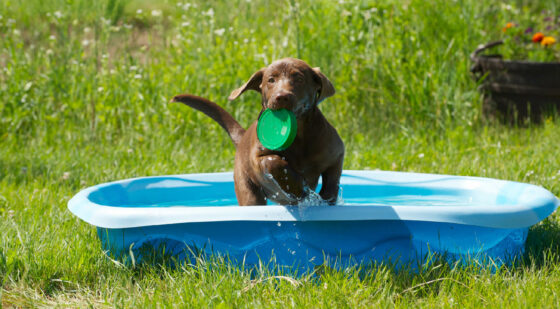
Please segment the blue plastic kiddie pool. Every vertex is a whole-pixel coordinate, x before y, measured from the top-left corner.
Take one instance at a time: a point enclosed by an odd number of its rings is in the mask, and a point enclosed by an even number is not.
[[[500,263],[509,261],[522,254],[529,227],[546,218],[559,206],[560,201],[548,191],[535,185],[484,178],[381,171],[344,171],[341,180],[343,204],[335,206],[284,206],[276,205],[241,207],[236,202],[232,173],[217,173],[135,178],[97,185],[83,190],[71,199],[68,204],[70,211],[83,220],[96,226],[103,248],[114,258],[141,260],[146,248],[161,250],[179,260],[188,260],[196,252],[211,255],[227,256],[231,262],[252,265],[273,260],[279,265],[306,269],[336,260],[337,265],[354,265],[366,262],[418,263],[433,253],[457,259],[491,259]]]

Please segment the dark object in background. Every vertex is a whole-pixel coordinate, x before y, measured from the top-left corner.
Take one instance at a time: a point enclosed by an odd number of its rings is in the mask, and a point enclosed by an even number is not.
[[[503,41],[495,41],[479,47],[470,55],[471,59],[474,63],[471,70],[476,80],[482,81],[480,89],[484,95],[484,111],[486,115],[498,116],[496,112],[500,113],[504,121],[512,123],[521,123],[527,120],[534,122],[540,122],[544,116],[560,111],[560,62],[539,62],[503,60],[501,55],[478,55],[482,52],[490,48],[503,44]]]

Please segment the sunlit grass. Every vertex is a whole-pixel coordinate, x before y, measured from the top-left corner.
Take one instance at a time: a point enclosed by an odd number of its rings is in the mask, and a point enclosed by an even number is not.
[[[530,230],[525,258],[516,265],[494,271],[483,266],[456,267],[445,263],[428,264],[417,273],[400,272],[386,265],[364,266],[360,269],[328,270],[320,275],[284,278],[267,272],[240,270],[219,259],[177,269],[165,267],[121,267],[103,255],[94,228],[74,217],[66,209],[67,200],[82,188],[103,182],[137,176],[232,170],[235,149],[221,128],[202,114],[168,102],[173,95],[187,91],[217,101],[247,127],[258,115],[260,103],[257,93],[247,94],[232,103],[225,98],[258,69],[276,59],[289,56],[301,58],[318,67],[333,81],[338,94],[322,103],[320,107],[346,143],[345,169],[376,169],[481,176],[535,183],[560,196],[559,119],[551,118],[542,123],[513,128],[484,118],[477,86],[470,76],[468,56],[478,44],[495,39],[491,35],[516,16],[506,4],[471,1],[381,1],[377,2],[331,1],[233,1],[198,2],[106,1],[6,1],[0,2],[0,255],[1,303],[6,306],[132,307],[149,305],[207,307],[222,304],[238,307],[308,307],[443,306],[558,307],[558,288],[560,281],[560,228],[557,214]],[[546,9],[559,13],[554,1],[527,2],[528,10],[539,12]]]

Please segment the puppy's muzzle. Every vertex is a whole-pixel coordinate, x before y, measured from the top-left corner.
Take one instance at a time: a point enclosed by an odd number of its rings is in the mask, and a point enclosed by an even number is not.
[[[269,100],[267,106],[267,108],[274,110],[283,109],[293,110],[296,103],[297,102],[296,97],[293,93],[287,92],[279,92],[281,93],[274,94]]]

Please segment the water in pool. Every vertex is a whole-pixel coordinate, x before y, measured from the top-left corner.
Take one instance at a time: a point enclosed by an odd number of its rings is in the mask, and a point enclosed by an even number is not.
[[[339,198],[339,203],[336,205],[373,206],[401,206],[405,205],[412,206],[468,206],[472,205],[472,197],[464,196],[438,195],[391,195],[387,196],[351,197]],[[158,207],[183,206],[196,207],[219,206],[237,206],[237,201],[235,197],[230,198],[214,199],[210,198],[206,199],[198,199],[180,200],[154,204],[145,206]],[[303,206],[307,206],[322,205],[321,201],[316,199],[304,201]],[[269,205],[277,205],[268,201]]]

